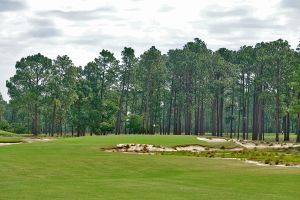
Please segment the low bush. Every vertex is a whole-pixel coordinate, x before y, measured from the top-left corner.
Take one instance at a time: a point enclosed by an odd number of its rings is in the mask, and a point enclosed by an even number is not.
[[[297,148],[275,149],[246,149],[238,151],[222,150],[213,151],[193,152],[187,152],[189,151],[181,152],[162,152],[159,154],[168,155],[181,155],[188,156],[207,157],[211,158],[215,157],[226,158],[236,158],[240,159],[251,160],[261,162],[267,164],[272,164],[276,165],[283,164],[291,166],[289,165],[300,165],[300,149],[298,146]]]

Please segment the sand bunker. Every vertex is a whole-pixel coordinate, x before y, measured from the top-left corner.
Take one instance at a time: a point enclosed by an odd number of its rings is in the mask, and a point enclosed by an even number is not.
[[[0,146],[6,146],[16,144],[21,144],[19,143],[0,143]]]
[[[198,140],[208,142],[225,142],[228,140],[221,138],[211,138],[197,137]]]
[[[159,152],[166,151],[164,152],[177,151],[184,151],[199,152],[209,150],[215,150],[217,149],[210,148],[206,148],[202,146],[196,145],[177,146],[175,147],[167,147],[155,145],[145,144],[119,144],[114,148],[105,149],[105,151],[112,152],[129,152],[144,153],[155,152]]]
[[[287,165],[281,164],[267,164],[262,161],[247,160],[239,158],[222,158],[216,157],[218,158],[212,158],[215,159],[232,160],[236,160],[244,162],[248,164],[252,164],[257,166],[268,167],[272,166],[277,167],[287,167],[300,168],[300,165],[296,164]]]
[[[256,144],[252,142],[246,141],[242,142],[235,140],[231,140],[233,141],[237,144],[247,149],[252,149],[257,148],[257,149],[274,148],[285,148],[296,147],[300,147],[300,145],[292,143],[278,143],[262,144],[264,143],[260,144]]]
[[[142,154],[153,155],[157,152],[169,152],[182,151],[197,152],[212,151],[221,150],[223,149],[217,148],[211,148],[205,147],[198,145],[190,145],[170,147],[166,147],[157,145],[145,144],[119,144],[115,146],[117,147],[102,149],[108,152],[119,152],[131,154]],[[263,148],[282,148],[297,147],[300,145],[291,144],[293,143],[279,144],[257,144],[250,142],[243,142],[243,143],[236,140],[230,140],[242,146],[242,148],[240,148],[226,149],[229,150],[234,151],[246,149]],[[269,163],[265,163],[262,161],[247,160],[238,158],[219,158],[222,159],[232,159],[239,160],[245,162],[249,164],[253,164],[259,166],[265,166],[288,167],[296,167],[300,168],[300,165],[296,164],[293,165],[289,164],[289,165]],[[220,140],[218,141],[222,141],[224,140]]]
[[[292,165],[276,164],[266,164],[258,161],[246,160],[244,161],[249,164],[253,164],[259,166],[268,166],[283,167],[293,167],[300,168],[300,165]]]
[[[26,143],[39,142],[45,142],[52,141],[55,139],[43,138],[26,138],[22,140]]]
[[[10,143],[0,143],[0,146],[5,146],[19,144],[23,144],[37,142],[46,142],[54,140],[55,139],[43,138],[26,138],[22,139],[22,142]]]

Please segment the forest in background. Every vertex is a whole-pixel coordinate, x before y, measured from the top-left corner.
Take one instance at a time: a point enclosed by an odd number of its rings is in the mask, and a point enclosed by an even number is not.
[[[121,134],[189,134],[203,135],[210,132],[213,136],[227,136],[242,139],[264,140],[264,133],[274,133],[275,140],[279,141],[279,135],[284,133],[284,140],[289,142],[291,133],[297,134],[297,141],[300,142],[300,45],[296,50],[292,49],[287,41],[281,39],[270,42],[262,42],[252,46],[243,46],[237,51],[222,48],[215,51],[208,49],[204,41],[197,38],[193,41],[186,43],[183,48],[169,50],[167,54],[163,54],[154,46],[137,58],[133,49],[129,47],[123,48],[121,60],[116,59],[113,53],[107,50],[102,50],[96,58],[83,67],[74,65],[72,61],[67,55],[59,56],[53,60],[41,54],[32,55],[21,59],[15,64],[16,72],[6,83],[11,101],[6,102],[0,97],[0,129],[19,133],[46,134],[50,136],[69,134],[79,136],[96,134],[101,135],[110,133]]]

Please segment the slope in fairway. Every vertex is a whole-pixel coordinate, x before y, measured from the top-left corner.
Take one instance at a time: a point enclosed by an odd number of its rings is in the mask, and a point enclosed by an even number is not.
[[[169,146],[183,144],[196,144],[200,142],[191,136],[106,136],[102,137],[88,137],[64,139],[49,142],[13,145],[0,147],[0,199],[103,199],[107,200],[114,199],[226,199],[298,199],[300,195],[300,168],[261,167],[244,163],[240,161],[179,156],[141,155],[103,152],[99,148],[113,146],[119,143],[138,143],[164,145]]]

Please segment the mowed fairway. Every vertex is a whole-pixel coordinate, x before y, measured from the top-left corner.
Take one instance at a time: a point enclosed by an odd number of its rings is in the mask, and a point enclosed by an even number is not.
[[[300,199],[300,168],[268,167],[261,167],[234,160],[214,159],[182,156],[144,155],[104,152],[99,148],[113,146],[119,143],[138,143],[164,145],[193,144],[201,143],[193,136],[100,136],[98,137],[87,137],[60,139],[49,142],[39,142],[28,144],[20,144],[0,147],[0,199],[36,199],[40,200],[53,199],[101,199],[105,200],[116,199],[165,199],[198,199],[223,199],[281,199]]]

